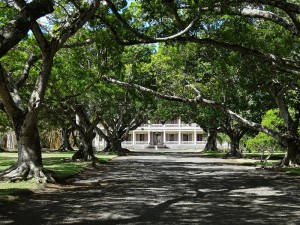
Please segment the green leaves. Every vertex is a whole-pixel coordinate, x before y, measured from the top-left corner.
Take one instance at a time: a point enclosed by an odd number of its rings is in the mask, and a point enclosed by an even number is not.
[[[276,147],[278,151],[279,147],[278,141],[268,135],[265,134],[261,132],[259,132],[256,136],[247,140],[246,143],[247,148],[251,150],[252,152],[255,151],[262,151],[266,149],[273,151]],[[263,116],[261,124],[275,130],[279,131],[284,132],[284,123],[280,115],[280,113],[278,109],[272,109],[267,111],[265,115]]]

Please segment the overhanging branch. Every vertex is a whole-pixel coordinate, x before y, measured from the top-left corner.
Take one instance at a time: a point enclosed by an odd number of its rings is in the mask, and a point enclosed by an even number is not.
[[[113,12],[121,23],[130,31],[135,35],[142,40],[147,41],[155,42],[168,41],[176,38],[181,36],[186,33],[192,28],[196,21],[198,21],[200,16],[200,14],[198,11],[198,15],[192,20],[188,26],[187,26],[181,31],[173,35],[165,37],[157,38],[148,36],[141,33],[131,26],[120,14],[117,9],[114,5],[110,0],[105,0]]]
[[[95,39],[88,39],[83,42],[79,42],[70,44],[65,44],[61,47],[64,48],[72,48],[85,46],[93,44],[95,41]]]
[[[223,112],[228,115],[234,119],[242,125],[251,129],[265,133],[271,136],[277,140],[283,142],[290,136],[282,134],[274,130],[257,123],[253,122],[250,121],[244,118],[240,115],[226,108],[223,104],[216,102],[212,100],[206,99],[200,96],[198,96],[194,98],[186,98],[173,95],[170,95],[164,94],[142,86],[137,84],[129,83],[117,80],[104,76],[103,75],[103,79],[111,83],[117,84],[124,87],[129,88],[133,88],[142,91],[142,92],[146,92],[151,94],[162,99],[173,101],[181,102],[185,103],[203,105],[207,105],[215,108]]]
[[[289,12],[300,14],[300,6],[299,4],[291,3],[285,0],[223,0],[221,1],[217,0],[212,1],[215,3],[219,3],[229,5],[233,3],[252,3],[257,4],[268,5],[274,7],[275,7],[284,11]]]
[[[4,56],[7,52],[20,42],[27,34],[29,30],[35,21],[39,18],[49,13],[53,12],[53,1],[49,0],[34,0],[24,6],[16,18],[12,20],[0,28],[0,58]]]
[[[16,83],[15,85],[17,89],[18,89],[25,84],[26,81],[29,75],[30,70],[33,65],[39,60],[43,57],[40,55],[35,55],[31,54],[29,58],[25,64],[23,71],[23,72],[20,78]]]

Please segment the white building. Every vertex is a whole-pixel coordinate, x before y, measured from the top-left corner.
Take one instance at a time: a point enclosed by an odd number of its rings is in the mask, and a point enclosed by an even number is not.
[[[130,149],[163,149],[161,148],[170,149],[203,149],[206,143],[203,139],[204,133],[203,129],[195,123],[191,123],[187,124],[183,122],[179,119],[175,120],[170,120],[163,123],[156,122],[152,123],[145,124],[139,127],[135,131],[130,131],[127,140],[122,143],[122,147]],[[105,147],[105,141],[97,136],[94,140],[94,145],[99,151]]]

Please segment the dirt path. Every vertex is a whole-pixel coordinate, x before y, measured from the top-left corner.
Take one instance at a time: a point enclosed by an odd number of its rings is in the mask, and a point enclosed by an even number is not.
[[[105,165],[101,171],[90,171],[71,181],[70,185],[58,186],[49,186],[46,193],[38,193],[22,198],[18,201],[7,203],[0,202],[0,224],[20,224],[24,225],[47,224],[99,224],[104,225],[127,224],[147,224],[151,225],[182,224],[212,224],[216,225],[229,224],[278,224],[293,225],[300,224],[300,179],[262,170],[257,170],[252,167],[236,166],[225,160],[217,159],[198,158],[191,154],[151,155],[146,154],[118,158],[112,161],[109,165]]]

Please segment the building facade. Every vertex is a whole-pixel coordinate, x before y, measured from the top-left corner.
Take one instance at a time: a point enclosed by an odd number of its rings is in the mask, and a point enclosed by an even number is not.
[[[130,131],[127,140],[122,143],[122,147],[130,149],[140,149],[138,150],[147,149],[203,149],[206,143],[204,140],[204,132],[202,128],[195,123],[190,123],[188,124],[181,121],[181,118],[176,120],[169,120],[163,123],[156,122],[144,124],[133,131]],[[94,145],[98,150],[102,150],[106,145],[104,140],[97,136],[94,141]]]

